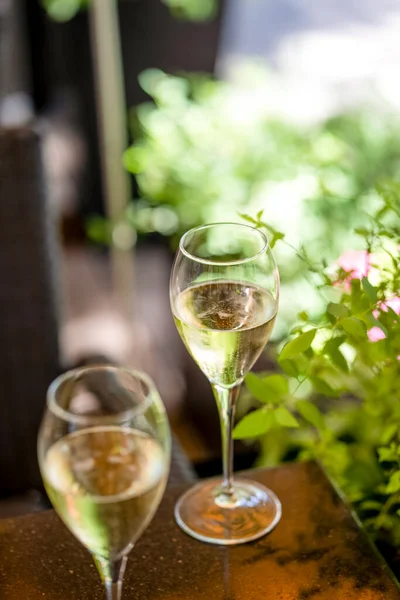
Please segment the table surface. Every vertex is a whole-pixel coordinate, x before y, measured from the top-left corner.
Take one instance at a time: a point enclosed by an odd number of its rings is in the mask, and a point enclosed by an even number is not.
[[[209,545],[194,540],[180,530],[173,520],[173,505],[184,488],[178,487],[168,491],[151,525],[131,553],[125,578],[123,599],[131,600],[400,600],[400,591],[387,569],[318,465],[313,462],[284,466],[277,469],[253,471],[246,474],[271,487],[280,497],[283,507],[283,519],[272,533],[256,542],[232,548]],[[66,529],[52,510],[38,515],[30,515],[16,519],[0,521],[0,600],[104,600],[104,593],[91,557]]]

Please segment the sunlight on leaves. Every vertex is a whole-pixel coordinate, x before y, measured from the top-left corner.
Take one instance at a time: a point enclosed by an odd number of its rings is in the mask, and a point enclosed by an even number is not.
[[[305,352],[311,345],[315,337],[316,333],[315,329],[304,332],[296,338],[288,342],[283,348],[281,352],[279,357],[280,361],[290,359],[301,353]]]

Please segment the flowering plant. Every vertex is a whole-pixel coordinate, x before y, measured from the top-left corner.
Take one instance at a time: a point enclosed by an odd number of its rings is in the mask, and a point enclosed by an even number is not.
[[[167,237],[174,247],[181,235],[191,227],[212,222],[236,220],[238,211],[253,215],[263,209],[270,225],[282,230],[295,246],[304,245],[312,263],[323,255],[329,263],[348,248],[357,247],[358,241],[351,228],[365,226],[365,212],[373,210],[377,202],[375,182],[384,178],[396,178],[400,171],[400,123],[397,117],[382,111],[363,110],[341,114],[315,124],[295,123],[279,111],[281,89],[285,87],[280,77],[252,62],[245,62],[236,72],[234,81],[228,83],[197,74],[173,76],[154,69],[144,71],[139,78],[140,85],[153,101],[140,105],[132,114],[133,144],[124,154],[124,165],[136,178],[138,197],[126,211],[126,221],[140,235],[156,233]],[[286,245],[278,245],[276,254],[282,277],[280,316],[274,330],[275,340],[286,334],[302,303],[313,313],[319,310],[322,304],[315,288],[305,282],[306,266]],[[109,231],[97,218],[90,230],[90,238],[100,241],[110,236]]]
[[[399,260],[400,238],[400,184],[391,182],[378,187],[381,203],[369,220],[369,225],[355,231],[364,241],[364,249],[343,253],[333,267],[312,264],[306,255],[301,256],[307,263],[314,282],[324,299],[323,310],[316,318],[303,311],[298,316],[299,320],[290,337],[277,353],[273,348],[280,372],[248,374],[246,378],[247,390],[254,400],[254,410],[242,418],[234,432],[236,438],[260,437],[263,450],[259,461],[264,465],[295,457],[301,460],[313,458],[319,459],[356,509],[368,529],[376,537],[389,537],[393,545],[400,545],[400,269]],[[271,228],[259,213],[255,219],[243,216],[254,225],[268,230],[273,245],[284,238],[283,234]]]

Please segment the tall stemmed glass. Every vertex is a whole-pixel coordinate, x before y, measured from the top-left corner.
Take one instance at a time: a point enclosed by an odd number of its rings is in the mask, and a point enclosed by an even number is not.
[[[123,576],[128,554],[153,517],[164,492],[170,464],[170,431],[164,406],[152,381],[144,374],[120,368],[105,366],[80,369],[68,372],[54,381],[48,390],[47,407],[38,436],[38,455],[43,480],[50,499],[58,514],[77,539],[91,552],[105,586],[108,600],[120,600]]]
[[[223,468],[223,478],[200,483],[188,491],[178,502],[175,509],[175,516],[180,527],[190,535],[205,542],[228,545],[244,543],[258,538],[270,531],[281,518],[281,505],[275,494],[258,483],[242,478],[233,478],[233,448],[232,435],[236,400],[244,377],[260,355],[270,336],[278,309],[279,283],[278,270],[266,237],[262,232],[250,226],[232,223],[218,223],[192,229],[182,237],[171,274],[170,291],[171,306],[177,328],[189,352],[210,381],[218,407],[221,425]]]

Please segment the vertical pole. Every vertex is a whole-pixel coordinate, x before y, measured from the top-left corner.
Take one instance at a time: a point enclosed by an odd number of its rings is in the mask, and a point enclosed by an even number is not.
[[[133,317],[133,249],[135,241],[134,233],[126,226],[120,225],[131,197],[129,177],[122,166],[122,155],[128,144],[127,133],[127,122],[121,44],[118,17],[118,0],[92,0],[90,4],[90,21],[92,54],[94,63],[99,133],[106,212],[112,226],[113,238],[110,253],[114,292],[118,307],[130,321]]]

